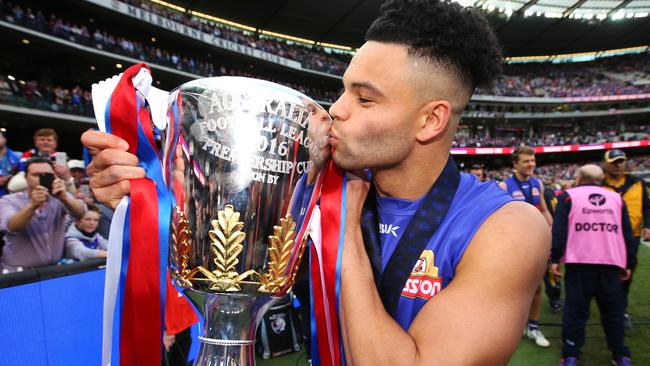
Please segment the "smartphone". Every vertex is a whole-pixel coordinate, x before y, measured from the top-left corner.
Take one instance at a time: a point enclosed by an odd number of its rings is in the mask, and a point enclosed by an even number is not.
[[[66,152],[56,152],[54,156],[55,160],[56,163],[61,165],[66,166],[68,158]]]
[[[39,185],[40,185],[48,189],[49,192],[52,193],[52,185],[54,178],[55,178],[53,173],[40,173],[39,176]]]

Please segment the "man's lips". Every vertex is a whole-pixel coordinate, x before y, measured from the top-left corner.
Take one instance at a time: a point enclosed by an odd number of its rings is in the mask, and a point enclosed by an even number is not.
[[[329,144],[332,146],[334,146],[338,143],[339,139],[336,134],[335,134],[333,130],[330,130],[330,134],[328,140]]]

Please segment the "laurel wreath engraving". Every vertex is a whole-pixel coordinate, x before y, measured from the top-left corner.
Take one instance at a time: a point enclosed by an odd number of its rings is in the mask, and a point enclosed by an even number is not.
[[[261,275],[252,269],[240,274],[236,271],[246,234],[242,231],[244,224],[239,221],[240,213],[235,211],[233,205],[226,205],[223,210],[218,211],[217,219],[213,219],[210,224],[212,229],[207,232],[211,240],[210,251],[213,257],[214,270],[210,270],[201,265],[191,270],[188,269],[191,233],[189,229],[189,224],[182,211],[176,208],[179,215],[178,224],[173,224],[174,256],[178,269],[173,273],[181,286],[191,288],[196,281],[209,281],[209,290],[220,292],[232,292],[241,291],[241,283],[259,284],[258,292],[276,295],[287,292],[295,281],[298,264],[302,256],[306,240],[301,241],[295,267],[290,274],[288,270],[295,247],[296,225],[291,214],[280,220],[280,225],[274,226],[273,235],[269,236],[268,249],[268,264],[266,273]],[[258,281],[245,280],[251,276]]]
[[[278,293],[287,283],[289,276],[285,274],[294,248],[296,234],[295,229],[296,225],[291,214],[287,214],[286,218],[280,220],[280,226],[274,226],[274,235],[269,236],[269,245],[268,252],[269,256],[268,265],[268,270],[261,278],[262,285],[259,289],[260,292],[271,293]]]

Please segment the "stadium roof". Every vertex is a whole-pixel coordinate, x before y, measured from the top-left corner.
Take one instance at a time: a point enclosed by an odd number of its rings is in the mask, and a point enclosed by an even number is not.
[[[507,56],[543,55],[612,49],[650,44],[650,0],[454,0],[465,6],[475,6],[484,9],[498,34]],[[192,10],[230,20],[259,29],[276,32],[315,41],[353,47],[358,47],[362,44],[365,31],[376,16],[383,0],[332,0],[319,2],[299,0],[248,0],[226,1],[198,0],[169,0],[167,2]]]

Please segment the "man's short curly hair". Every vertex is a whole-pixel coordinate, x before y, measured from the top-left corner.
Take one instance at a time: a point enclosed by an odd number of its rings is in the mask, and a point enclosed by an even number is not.
[[[429,0],[389,0],[380,7],[380,14],[367,31],[366,40],[387,43],[394,43],[407,46],[409,55],[424,58],[436,65],[444,67],[459,77],[465,84],[471,88],[470,93],[477,87],[488,87],[501,72],[502,54],[500,45],[492,29],[483,15],[476,8],[464,8],[458,4],[449,1]]]

